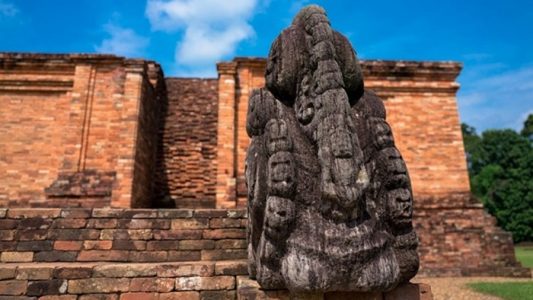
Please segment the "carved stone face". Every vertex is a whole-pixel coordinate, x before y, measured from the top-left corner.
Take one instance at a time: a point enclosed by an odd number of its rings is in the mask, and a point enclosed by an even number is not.
[[[275,238],[286,236],[288,232],[287,230],[293,221],[296,215],[295,207],[292,202],[288,201],[285,199],[278,197],[271,197],[267,203],[266,212],[267,216],[265,220],[265,232],[267,236]]]
[[[266,88],[253,92],[250,99],[247,120],[247,130],[253,142],[248,151],[246,165],[254,167],[246,172],[248,188],[251,231],[249,248],[250,272],[264,289],[288,288],[293,291],[381,291],[390,289],[414,276],[418,268],[418,258],[416,252],[417,238],[411,227],[412,209],[412,198],[406,166],[394,144],[391,128],[385,120],[384,105],[378,97],[368,91],[362,99],[364,85],[360,68],[354,51],[346,38],[332,29],[323,9],[311,5],[300,12],[290,27],[282,32],[273,43],[267,62],[266,77]]]
[[[297,103],[295,108],[298,121],[303,125],[306,125],[310,123],[313,118],[315,114],[315,107],[312,101],[308,100],[309,101],[303,101],[299,103]]]
[[[411,195],[408,189],[401,188],[389,192],[387,202],[389,214],[389,217],[393,226],[403,227],[411,225],[413,211],[412,206],[412,202]]]
[[[291,156],[288,152],[278,152],[273,155],[269,161],[268,167],[268,171],[270,175],[269,178],[268,184],[271,188],[270,189],[272,194],[290,195],[294,192],[295,180],[294,163]]]

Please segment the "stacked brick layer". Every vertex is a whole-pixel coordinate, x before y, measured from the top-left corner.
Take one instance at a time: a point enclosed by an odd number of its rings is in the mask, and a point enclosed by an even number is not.
[[[419,252],[421,263],[421,274],[429,276],[496,276],[531,277],[531,269],[523,268],[515,258],[514,247],[511,234],[496,226],[496,219],[485,211],[481,203],[473,203],[453,207],[439,208],[423,207],[414,209],[414,224],[420,240]]]
[[[163,73],[155,62],[127,59],[110,55],[59,55],[0,53],[0,100],[4,104],[0,108],[0,207],[44,206],[53,207],[78,206],[81,202],[72,197],[73,201],[47,201],[44,190],[54,184],[60,174],[82,173],[87,170],[117,173],[109,199],[102,198],[97,206],[132,207],[172,207],[185,208],[232,207],[245,204],[244,157],[249,140],[244,129],[250,90],[264,86],[265,59],[240,58],[218,65],[219,79],[163,78]],[[461,68],[460,64],[444,62],[365,61],[362,64],[367,88],[373,89],[384,99],[397,143],[410,169],[416,196],[446,195],[469,190],[455,95],[458,86],[455,79]]]
[[[177,299],[182,300],[205,299],[236,299],[236,292],[237,276],[246,274],[247,270],[246,261],[199,261],[201,262],[157,263],[124,263],[120,264],[112,263],[101,264],[81,263],[57,264],[41,263],[10,265],[4,264],[0,265],[0,300],[7,296],[14,297],[9,299],[56,299],[75,299],[86,300],[103,299],[107,300],[116,299],[130,300],[139,299]]]
[[[216,161],[218,101],[217,88],[217,80],[211,79],[166,78],[166,82],[168,101],[162,127],[162,143],[159,147],[157,187],[158,202],[154,204],[159,207],[198,208],[210,208],[215,207]]]
[[[217,209],[69,209],[0,209],[0,261],[4,263],[45,262],[166,262],[245,259],[246,255],[246,211],[242,209],[221,210]],[[415,210],[414,222],[421,241],[420,252],[422,264],[422,273],[436,275],[475,275],[484,274],[520,276],[522,271],[515,259],[510,235],[495,226],[495,221],[483,209],[481,205],[472,204],[467,206],[434,210],[422,207]],[[439,218],[431,216],[437,214]]]
[[[247,275],[246,250],[246,215],[244,210],[216,210],[154,209],[4,209],[0,210],[0,296],[13,296],[17,299],[32,299],[38,296],[60,296],[64,299],[234,299],[236,295],[236,275]]]
[[[246,211],[242,209],[197,209],[20,209],[0,209],[0,296],[14,296],[61,295],[66,299],[96,299],[87,297],[94,294],[105,294],[104,299],[137,299],[142,296],[148,299],[234,299],[239,293],[245,300],[250,289],[235,290],[240,283],[238,276],[247,275],[246,250]],[[420,274],[437,276],[466,275],[531,276],[530,270],[520,267],[515,260],[510,235],[494,227],[494,220],[485,213],[480,205],[472,205],[466,209],[462,207],[442,209],[435,212],[429,208],[416,210],[415,223],[421,242],[420,251],[422,267]],[[439,218],[427,217],[439,213]]]
[[[202,299],[206,300],[235,299],[249,300],[256,299],[291,299],[288,290],[261,290],[256,282],[246,276],[247,270],[246,261],[231,261],[229,262],[196,262],[153,264],[107,264],[103,265],[85,264],[52,265],[48,264],[27,264],[15,266],[0,266],[0,297],[12,297],[8,299],[71,299],[104,299],[109,300],[147,299],[154,300],[175,299],[185,300]],[[334,300],[372,299],[403,300],[431,300],[432,296],[430,287],[424,284],[406,284],[386,293],[353,293],[347,292],[327,293],[321,299]]]
[[[246,258],[246,221],[243,210],[146,210],[91,209],[3,209],[0,221],[0,240],[1,250],[0,261],[5,263],[36,262],[164,262],[241,259]]]
[[[96,208],[109,206],[111,199],[113,185],[116,179],[116,174],[114,171],[108,172],[100,172],[96,170],[85,170],[81,172],[65,172],[59,173],[58,178],[47,188],[45,188],[45,193],[47,197],[47,201],[33,204],[33,206],[54,207],[91,207]]]

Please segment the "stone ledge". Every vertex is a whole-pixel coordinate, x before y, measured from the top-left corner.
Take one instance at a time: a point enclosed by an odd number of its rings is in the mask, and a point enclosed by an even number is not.
[[[130,219],[171,218],[223,218],[238,219],[247,218],[247,210],[243,208],[231,209],[141,209],[105,208],[11,208],[0,208],[0,219],[4,218],[13,219],[19,219],[39,217],[46,218],[126,218]]]
[[[322,295],[292,295],[286,290],[261,290],[257,282],[245,276],[237,276],[237,299],[242,300],[249,300],[286,299],[330,300],[429,300],[433,299],[430,285],[420,283],[408,283],[400,286],[388,292],[333,292]]]
[[[459,74],[463,66],[462,63],[453,61],[419,61],[397,60],[360,60],[361,67],[365,76],[371,77],[388,78],[408,78],[429,79],[439,81],[453,81]],[[250,66],[260,68],[266,68],[266,58],[260,57],[237,57],[232,61],[219,63],[220,66],[230,65],[234,68],[238,66]]]
[[[245,210],[227,210],[205,209],[192,210],[174,209],[81,209],[70,208],[20,209],[0,209],[0,262],[9,263],[52,262],[106,262],[135,263],[197,261],[222,261],[243,259],[247,258],[246,227],[247,222]]]
[[[4,296],[36,297],[48,295],[65,299],[75,299],[79,297],[100,294],[105,294],[107,298],[95,298],[99,299],[235,299],[236,295],[235,288],[236,276],[247,274],[247,263],[243,260],[236,261],[207,261],[168,263],[40,263],[0,264],[0,298],[4,300]]]
[[[0,52],[0,64],[10,68],[16,64],[22,67],[26,67],[29,65],[38,65],[42,67],[58,66],[63,64],[82,63],[101,64],[120,63],[124,62],[128,64],[136,65],[145,63],[152,63],[156,65],[160,65],[150,60],[128,58],[111,54],[70,53],[59,53],[55,54],[23,52]]]

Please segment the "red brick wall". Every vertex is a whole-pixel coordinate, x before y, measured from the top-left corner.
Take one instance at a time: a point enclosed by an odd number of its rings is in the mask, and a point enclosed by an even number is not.
[[[264,78],[264,59],[237,59],[232,62],[226,63],[219,63],[217,66],[219,74],[219,112],[218,116],[217,179],[216,201],[217,207],[232,207],[238,204],[242,206],[246,201],[244,189],[245,185],[244,178],[244,164],[246,152],[249,143],[249,139],[246,132],[246,115],[248,107],[248,99],[252,89],[263,87],[265,83]]]
[[[157,182],[157,194],[155,206],[161,207],[196,208],[200,207],[209,208],[215,206],[216,162],[218,101],[217,96],[217,80],[211,79],[167,78],[166,83],[168,94],[168,103],[164,109],[165,115],[162,126],[162,137],[159,154]]]
[[[365,87],[374,90],[384,100],[387,111],[387,118],[393,130],[397,145],[406,161],[411,176],[415,198],[419,202],[434,197],[443,198],[455,193],[464,193],[470,190],[456,101],[456,92],[459,86],[455,80],[461,69],[461,65],[453,62],[366,61],[362,61],[362,66],[365,78]],[[244,127],[249,95],[252,89],[264,87],[265,59],[236,58],[233,62],[219,64],[219,96],[220,102],[218,124],[219,128],[218,153],[217,159],[219,166],[217,173],[217,207],[227,207],[244,204],[247,198],[244,189],[244,159],[249,140]]]
[[[216,205],[220,207],[233,207],[236,203],[236,182],[237,174],[235,145],[236,147],[237,117],[237,113],[235,101],[237,96],[236,79],[236,68],[237,64],[233,62],[222,64],[217,64],[218,74],[218,104],[217,127],[217,145],[216,162],[217,166],[216,173]]]
[[[455,80],[461,69],[461,64],[450,62],[417,62],[366,61],[362,62],[365,79],[365,87],[374,90],[384,101],[387,112],[387,119],[392,128],[396,143],[404,158],[409,170],[416,202],[425,201],[431,197],[445,198],[452,194],[468,193],[470,189],[457,105],[456,92],[459,86]]]
[[[73,206],[88,205],[125,207],[145,205],[136,202],[147,194],[139,191],[132,199],[133,166],[143,165],[148,160],[138,160],[135,165],[136,140],[138,136],[139,112],[145,104],[149,81],[147,74],[149,66],[156,64],[142,60],[130,60],[108,55],[53,55],[4,53],[0,55],[0,154],[0,206]],[[60,175],[64,178],[83,177],[89,169],[91,174],[102,172],[115,172],[116,178],[105,198],[101,192],[84,186],[73,187],[69,180],[57,180]],[[47,199],[44,189],[53,185],[56,190],[63,188],[64,193],[55,193]],[[139,179],[141,185],[148,181]],[[78,201],[87,197],[90,201]],[[147,143],[142,140],[138,146]]]
[[[63,157],[65,150],[62,145],[65,138],[72,131],[64,129],[69,119],[69,108],[71,104],[75,70],[75,65],[68,65],[55,67],[43,63],[38,66],[38,70],[25,66],[18,68],[8,60],[0,56],[0,63],[3,67],[0,71],[0,206],[26,205],[31,199],[44,199],[44,187],[48,186],[57,178],[60,167],[63,163]]]
[[[531,271],[527,268],[522,267],[515,257],[514,248],[511,234],[496,226],[496,220],[485,211],[481,203],[473,203],[461,205],[436,208],[424,207],[419,207],[414,210],[413,220],[420,243],[418,251],[420,256],[421,265],[420,274],[432,276],[514,276],[531,277]],[[469,202],[467,198],[462,202]]]
[[[244,129],[249,92],[264,85],[264,60],[239,58],[232,62],[218,64],[219,80],[211,80],[169,78],[164,82],[162,72],[155,63],[103,55],[30,55],[2,54],[0,60],[3,65],[0,75],[0,99],[4,105],[0,109],[0,155],[0,206],[38,206],[201,207],[232,207],[245,204],[244,157],[249,141]],[[366,61],[363,65],[367,87],[375,90],[384,99],[397,142],[410,170],[416,197],[428,203],[454,193],[463,193],[469,190],[455,97],[458,86],[455,80],[461,66],[455,63],[434,63]],[[115,171],[113,184],[98,185],[98,178]],[[97,182],[80,190],[79,181]]]

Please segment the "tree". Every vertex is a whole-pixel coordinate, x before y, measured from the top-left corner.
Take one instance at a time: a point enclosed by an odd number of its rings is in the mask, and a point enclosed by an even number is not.
[[[465,123],[462,123],[461,126],[464,144],[469,171],[470,171],[471,167],[472,158],[472,154],[478,146],[480,141],[480,137],[477,135],[476,130],[474,127],[470,126]]]
[[[478,136],[473,127],[462,124],[465,149],[467,153],[469,174],[471,179],[472,191],[483,202],[490,213],[496,217],[500,226],[513,233],[513,237],[516,242],[533,240],[533,145],[527,138],[512,130],[489,130]]]
[[[525,120],[523,129],[521,131],[521,135],[527,138],[531,141],[533,141],[533,114],[529,114],[526,120]]]

